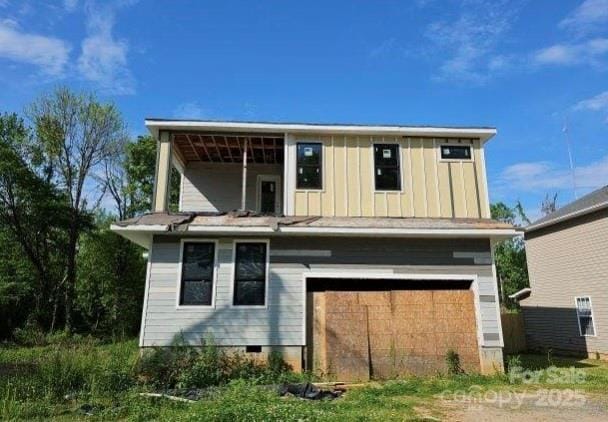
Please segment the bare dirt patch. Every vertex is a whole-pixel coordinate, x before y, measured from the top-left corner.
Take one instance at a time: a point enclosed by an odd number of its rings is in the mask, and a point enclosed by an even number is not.
[[[514,420],[525,422],[550,421],[575,421],[579,422],[608,421],[608,399],[602,396],[570,390],[536,390],[538,391],[519,392],[517,397],[512,393],[504,392],[501,399],[500,393],[496,396],[490,395],[481,400],[475,402],[457,401],[444,401],[441,407],[444,420],[465,422],[472,421],[476,422]]]

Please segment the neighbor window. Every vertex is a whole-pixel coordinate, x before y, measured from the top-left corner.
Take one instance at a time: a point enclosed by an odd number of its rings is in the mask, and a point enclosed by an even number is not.
[[[401,176],[400,171],[399,148],[398,144],[374,144],[374,159],[375,189],[384,191],[388,190],[393,191],[397,191],[401,190]]]
[[[212,300],[214,272],[215,246],[214,242],[183,242],[180,297],[179,300],[180,305],[212,305]]]
[[[233,304],[236,306],[265,306],[266,279],[267,243],[261,242],[244,242],[235,244],[234,281],[234,291]]]
[[[322,189],[322,143],[297,143],[297,189]]]
[[[441,147],[441,159],[467,160],[471,160],[471,147],[463,145],[445,145]]]
[[[576,309],[579,327],[579,334],[582,336],[595,336],[595,329],[593,319],[593,315],[591,301],[590,297],[576,297]]]

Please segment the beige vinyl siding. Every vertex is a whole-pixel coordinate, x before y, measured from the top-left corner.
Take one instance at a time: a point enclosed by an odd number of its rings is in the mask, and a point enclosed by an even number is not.
[[[454,258],[454,252],[490,253],[488,239],[454,239],[450,241],[430,239],[375,239],[301,237],[297,238],[280,237],[270,239],[270,262],[267,309],[245,309],[231,306],[232,282],[232,238],[220,238],[218,244],[218,265],[214,308],[209,307],[176,309],[177,299],[180,240],[179,236],[155,236],[151,255],[143,339],[143,346],[169,345],[176,336],[182,336],[188,343],[197,344],[211,335],[218,345],[277,345],[290,346],[304,345],[304,289],[303,274],[311,272],[335,272],[339,273],[367,271],[408,274],[424,274],[477,275],[479,296],[493,299],[480,302],[479,307],[484,346],[500,347],[495,284],[491,265],[474,263],[473,258]],[[329,251],[329,256],[307,256],[301,251],[321,251]],[[280,251],[292,251],[296,254],[291,254]]]
[[[575,351],[608,353],[608,211],[604,210],[571,221],[554,225],[526,235],[526,247],[529,273],[532,292],[530,297],[522,301],[529,347],[540,349],[558,349]],[[575,305],[575,297],[586,296],[591,298],[596,333],[596,337],[580,337]]]
[[[321,142],[323,146],[323,187],[321,191],[296,189],[291,198],[295,215],[405,217],[488,218],[488,200],[480,141],[467,139],[421,138],[378,136],[361,136],[339,135],[329,136],[295,135],[293,148],[297,142]],[[401,191],[375,191],[373,145],[378,143],[398,143],[400,148]],[[445,161],[440,159],[439,148],[446,144],[471,145],[474,159],[467,161]]]
[[[242,179],[242,165],[236,164],[191,162],[186,166],[182,180],[181,202],[180,211],[214,212],[219,211],[228,211],[239,209],[241,205]],[[256,210],[257,190],[257,175],[274,175],[282,177],[282,165],[249,164],[247,175],[247,209]],[[282,205],[282,198],[279,194],[279,201]]]

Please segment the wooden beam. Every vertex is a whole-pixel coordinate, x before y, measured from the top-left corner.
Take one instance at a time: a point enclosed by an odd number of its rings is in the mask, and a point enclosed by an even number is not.
[[[248,138],[245,138],[245,145],[243,157],[243,161],[242,184],[242,190],[241,205],[241,209],[243,212],[246,208],[246,199],[247,177],[247,154]]]
[[[234,159],[232,154],[230,146],[228,145],[228,141],[226,136],[224,136],[224,141],[229,154],[230,159],[234,164]]]
[[[266,152],[264,143],[264,139],[262,136],[260,139],[261,143],[263,159],[263,163],[266,164]]]
[[[218,154],[221,162],[224,162],[224,160],[222,155],[220,151],[216,140],[214,135],[211,136],[211,137],[213,141],[216,151]]]
[[[196,148],[189,135],[187,134],[186,133],[186,138],[194,152],[201,162],[203,160],[200,154]]]
[[[201,136],[202,135],[197,135],[199,139],[199,141],[207,157],[208,162],[212,162],[212,159],[210,154],[206,146],[204,141]]]

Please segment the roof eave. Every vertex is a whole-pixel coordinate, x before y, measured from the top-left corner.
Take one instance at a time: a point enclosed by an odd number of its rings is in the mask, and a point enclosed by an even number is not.
[[[465,137],[478,138],[484,143],[497,134],[496,128],[470,128],[418,126],[376,125],[305,124],[299,123],[264,123],[185,120],[167,120],[150,118],[145,120],[145,124],[152,135],[158,138],[159,131],[164,130],[170,131],[185,130],[210,130],[253,133],[260,132],[295,133],[307,133],[326,134],[335,133],[361,135],[426,136],[433,137]]]
[[[562,216],[539,223],[528,226],[524,229],[525,233],[530,233],[536,231],[540,229],[554,225],[567,221],[608,208],[608,202],[605,202],[570,213]]]
[[[135,237],[135,233],[140,233],[149,236],[156,234],[178,233],[182,234],[229,235],[301,236],[330,236],[375,237],[379,236],[390,237],[417,238],[490,238],[496,240],[505,240],[521,235],[516,229],[425,229],[375,228],[312,227],[299,227],[289,226],[274,228],[267,226],[256,226],[248,227],[228,225],[224,226],[214,225],[192,225],[184,225],[184,230],[169,232],[169,226],[155,227],[148,225],[138,225],[120,226],[114,225],[110,228],[117,233],[129,239]]]

